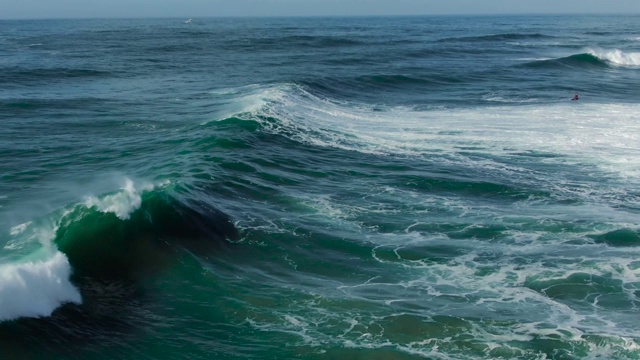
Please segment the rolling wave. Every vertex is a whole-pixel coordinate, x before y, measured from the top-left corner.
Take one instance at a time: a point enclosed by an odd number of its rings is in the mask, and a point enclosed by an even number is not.
[[[524,65],[535,68],[561,68],[565,67],[572,68],[604,68],[612,66],[629,67],[636,67],[640,66],[640,53],[634,52],[629,53],[618,50],[590,50],[584,53],[576,54],[560,58],[533,61]]]
[[[343,133],[353,145],[361,138],[369,138],[367,145],[385,148],[393,143],[385,141],[398,137],[398,143],[392,148],[398,151],[411,148],[427,150],[431,147],[429,142],[414,142],[409,145],[406,141],[409,136],[447,134],[452,127],[458,130],[456,140],[465,142],[464,133],[475,133],[474,129],[479,126],[493,134],[484,140],[491,141],[507,141],[508,139],[500,135],[501,129],[511,127],[512,136],[522,132],[522,138],[518,138],[516,143],[528,144],[527,138],[533,141],[531,148],[541,140],[531,136],[536,134],[536,127],[531,128],[527,125],[533,116],[541,121],[552,115],[568,122],[565,126],[574,127],[572,114],[579,113],[583,118],[595,113],[611,118],[622,129],[630,125],[636,106],[626,106],[618,105],[591,107],[586,105],[578,109],[566,108],[566,104],[548,105],[533,104],[525,107],[495,106],[490,108],[482,107],[453,109],[433,108],[426,110],[420,108],[401,106],[385,106],[345,100],[331,95],[330,89],[313,84],[313,88],[306,84],[283,84],[272,87],[254,89],[252,94],[245,97],[253,99],[254,103],[245,103],[245,111],[237,113],[236,117],[260,122],[269,131],[281,126],[290,126],[298,130],[286,132],[296,136],[303,136],[303,130],[308,128],[309,133],[324,134],[333,138]],[[400,83],[421,81],[414,78],[392,77],[383,79],[382,83]],[[547,144],[569,151],[571,147],[564,146],[563,141],[552,144],[546,139]],[[585,133],[589,138],[598,134]],[[553,125],[539,122],[538,126]],[[277,120],[276,122],[263,120],[268,118]],[[368,81],[379,81],[379,79],[365,80]],[[500,122],[495,119],[500,119],[508,122]]]
[[[582,53],[565,57],[553,59],[538,60],[525,64],[525,66],[533,68],[551,68],[549,69],[558,68],[604,68],[608,67],[607,62],[592,54],[586,53]]]
[[[226,215],[212,206],[202,202],[183,203],[161,192],[150,191],[142,195],[132,202],[140,202],[136,210],[129,213],[127,204],[131,199],[126,190],[115,194],[115,198],[104,197],[98,204],[90,200],[85,206],[77,206],[61,219],[59,228],[56,234],[55,243],[60,250],[67,255],[77,277],[90,276],[96,278],[125,278],[134,277],[159,269],[167,259],[166,245],[177,245],[192,250],[205,250],[226,239],[238,237],[235,229]]]
[[[224,244],[226,239],[236,239],[239,234],[226,214],[204,201],[179,200],[160,188],[149,186],[135,187],[132,181],[128,181],[119,192],[98,197],[89,197],[82,203],[60,210],[43,221],[36,221],[17,228],[9,248],[27,253],[22,259],[0,266],[0,278],[4,286],[0,288],[0,321],[24,317],[35,317],[48,316],[61,305],[67,303],[80,304],[88,293],[107,293],[106,289],[114,283],[126,282],[130,284],[162,270],[172,263],[177,250],[182,249],[195,254],[210,254]],[[39,251],[28,251],[34,238],[42,245]],[[105,290],[95,290],[105,286]]]
[[[255,102],[240,113],[223,121],[233,125],[240,118],[250,127],[259,126],[258,131],[278,135],[305,145],[331,148],[371,155],[397,156],[461,166],[475,172],[481,172],[502,178],[529,179],[540,186],[538,182],[553,184],[557,176],[547,176],[528,166],[531,161],[529,155],[532,151],[555,155],[546,164],[565,177],[574,178],[573,166],[588,161],[595,171],[627,179],[634,179],[640,168],[640,164],[632,154],[637,147],[636,136],[628,136],[636,126],[634,118],[638,106],[631,105],[583,104],[577,108],[567,101],[553,105],[532,102],[516,107],[508,105],[481,106],[457,109],[419,108],[361,103],[328,96],[328,92],[296,84],[284,84],[273,87],[258,89],[250,96]],[[591,119],[595,116],[607,120],[606,138],[600,129],[582,126],[584,119]],[[560,187],[570,196],[581,195],[569,185]],[[601,196],[612,196],[607,189],[601,189]],[[572,133],[571,141],[567,141],[567,132]],[[605,140],[607,151],[601,150]]]

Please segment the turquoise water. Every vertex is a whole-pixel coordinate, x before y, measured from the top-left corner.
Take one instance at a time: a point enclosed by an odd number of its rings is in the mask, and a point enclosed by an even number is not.
[[[165,359],[470,359],[640,359],[640,326],[635,319],[640,301],[640,159],[640,33],[637,16],[502,16],[498,17],[431,17],[215,19],[81,20],[1,21],[0,28],[0,347],[5,358]]]

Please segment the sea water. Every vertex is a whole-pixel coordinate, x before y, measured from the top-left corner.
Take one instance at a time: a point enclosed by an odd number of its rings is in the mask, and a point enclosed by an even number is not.
[[[444,16],[440,17],[230,18],[148,19],[0,21],[0,358],[114,359],[470,359],[640,359],[640,29],[638,16]]]

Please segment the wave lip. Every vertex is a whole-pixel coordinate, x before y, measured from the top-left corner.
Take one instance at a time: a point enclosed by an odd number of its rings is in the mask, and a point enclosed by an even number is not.
[[[101,198],[97,198],[92,196],[86,198],[85,205],[89,208],[95,207],[105,213],[110,212],[115,214],[119,218],[123,220],[129,219],[131,213],[136,210],[141,206],[142,200],[141,196],[142,192],[153,190],[154,186],[148,184],[143,186],[141,190],[136,189],[132,180],[127,179],[125,184],[118,193]]]

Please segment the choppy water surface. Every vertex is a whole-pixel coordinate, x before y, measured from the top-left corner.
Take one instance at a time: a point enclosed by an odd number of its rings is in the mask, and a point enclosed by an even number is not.
[[[640,359],[640,326],[636,320],[640,301],[640,102],[640,33],[637,16],[475,17],[206,19],[108,20],[2,21],[0,30],[0,349],[11,358],[322,359],[458,359],[481,358],[556,359]]]

